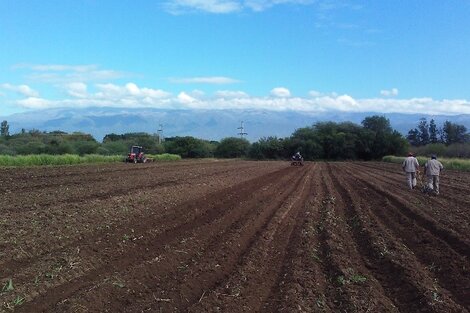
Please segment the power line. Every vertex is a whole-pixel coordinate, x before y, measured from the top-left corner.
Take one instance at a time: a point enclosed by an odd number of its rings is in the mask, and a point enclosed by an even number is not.
[[[161,144],[163,140],[163,125],[161,124],[159,124],[159,129],[157,130],[158,138],[158,143]]]
[[[240,135],[241,138],[243,138],[243,136],[249,134],[245,132],[244,129],[243,123],[245,122],[241,121],[241,123],[240,127],[236,128],[240,130],[241,131],[237,134]]]

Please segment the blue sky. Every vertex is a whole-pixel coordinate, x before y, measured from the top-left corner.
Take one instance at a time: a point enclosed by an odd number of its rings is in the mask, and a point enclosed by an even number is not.
[[[244,0],[172,0],[164,1],[136,0],[132,1],[86,0],[0,0],[0,115],[48,108],[98,106],[208,109],[249,108],[268,110],[325,111],[333,110],[446,114],[470,113],[470,0],[432,1]]]

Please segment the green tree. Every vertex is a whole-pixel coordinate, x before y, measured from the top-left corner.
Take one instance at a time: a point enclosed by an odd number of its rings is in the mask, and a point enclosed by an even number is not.
[[[258,153],[261,153],[262,156],[261,159],[267,158],[268,159],[285,159],[286,157],[283,140],[278,138],[274,136],[264,137],[259,140],[257,145],[254,149],[258,149]],[[250,152],[250,156],[255,154],[256,150]]]
[[[9,136],[9,126],[7,121],[5,120],[1,122],[0,127],[0,136],[5,137]]]
[[[212,157],[215,149],[215,145],[207,141],[195,138],[190,136],[180,137],[167,138],[164,144],[166,152],[179,155],[183,158],[199,158]]]
[[[323,154],[324,158],[329,159],[335,159],[339,158],[344,147],[345,133],[340,131],[336,122],[321,122],[314,125],[314,130],[317,136],[319,142],[323,149]]]
[[[298,129],[292,134],[290,138],[284,141],[284,145],[287,150],[287,157],[291,156],[298,151],[301,153],[305,160],[311,160],[323,158],[324,153],[323,148],[320,143],[319,137],[314,127],[306,127]]]
[[[126,147],[125,151],[122,151],[122,149],[119,149],[120,153],[128,152],[129,148],[134,145],[141,146],[143,147],[146,153],[156,154],[164,151],[162,144],[160,144],[159,136],[156,134],[151,135],[147,133],[141,132],[136,133],[114,134],[115,133],[107,134],[103,139],[103,144],[106,145],[110,144],[115,148],[119,146],[118,144],[114,145],[111,144],[116,143],[121,143],[121,145],[125,145]]]
[[[391,133],[393,130],[388,119],[383,116],[382,116],[375,115],[370,117],[366,117],[362,122],[363,127],[372,131],[376,133],[376,134],[380,134]]]
[[[30,141],[23,145],[16,147],[16,149],[17,153],[22,155],[37,154],[42,154],[46,152],[46,146],[43,142],[36,140],[32,141]]]
[[[0,142],[0,155],[13,155],[17,152],[16,151],[12,149],[8,146],[4,144],[1,144]]]
[[[118,140],[120,141],[108,141],[104,142],[101,146],[103,148],[107,150],[110,155],[125,155],[130,152],[129,151],[129,147],[133,145],[123,140]]]
[[[54,140],[50,142],[48,143],[50,144],[46,144],[45,151],[45,153],[50,154],[58,155],[65,154],[71,154],[75,151],[74,150],[71,144],[68,142],[62,140],[58,141],[59,140]]]
[[[67,133],[56,131],[51,133],[43,134],[42,141],[46,145],[45,149],[45,153],[54,155],[67,154],[73,153],[73,149],[71,143],[65,140]]]
[[[379,116],[375,115],[370,117],[366,117],[362,122],[363,127],[368,130],[372,132],[373,136],[371,147],[371,158],[376,159],[380,158],[388,154],[393,150],[389,141],[393,132],[389,119],[388,119],[383,116]]]
[[[391,133],[387,134],[385,139],[387,144],[387,149],[385,153],[382,157],[385,155],[404,155],[409,149],[409,145],[408,141],[397,131],[395,130]]]
[[[465,126],[450,122],[451,121],[446,121],[443,126],[442,129],[444,142],[448,145],[455,143],[461,143],[468,142],[468,137],[467,130]]]
[[[429,125],[429,137],[430,143],[435,144],[439,142],[438,137],[438,131],[437,126],[435,123],[434,119],[431,119]]]
[[[261,144],[258,142],[254,142],[250,147],[248,153],[249,158],[257,160],[262,160],[266,158],[263,154],[261,147]]]
[[[417,128],[413,128],[415,129],[412,129],[408,132],[407,139],[412,146],[419,146],[420,144],[419,131]]]
[[[229,137],[221,140],[221,141],[217,146],[214,153],[216,157],[227,158],[234,158],[245,157],[248,153],[250,146],[249,141],[243,138]]]
[[[79,140],[81,141],[76,141],[72,143],[72,147],[73,147],[75,153],[80,155],[82,156],[86,154],[93,154],[97,153],[97,150],[99,146],[99,144],[95,141]]]
[[[426,145],[430,143],[429,126],[428,126],[426,118],[421,118],[419,123],[418,125],[419,135],[419,139],[420,145]]]

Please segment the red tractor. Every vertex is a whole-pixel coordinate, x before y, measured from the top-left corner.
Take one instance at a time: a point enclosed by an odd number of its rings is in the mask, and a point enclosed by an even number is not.
[[[144,153],[143,150],[142,146],[132,146],[128,155],[126,159],[126,162],[133,163],[145,163],[147,162],[147,158]]]

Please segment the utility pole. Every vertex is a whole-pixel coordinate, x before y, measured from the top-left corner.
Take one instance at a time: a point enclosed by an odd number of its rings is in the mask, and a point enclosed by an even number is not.
[[[244,130],[243,121],[241,121],[241,123],[240,127],[236,128],[240,130],[241,131],[237,134],[241,136],[239,137],[243,138],[244,135],[247,135],[246,131],[245,133]]]
[[[161,124],[159,124],[159,129],[157,130],[158,138],[158,142],[160,145],[163,141],[163,125]]]

